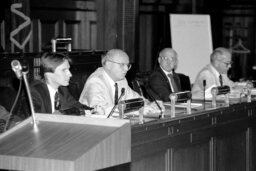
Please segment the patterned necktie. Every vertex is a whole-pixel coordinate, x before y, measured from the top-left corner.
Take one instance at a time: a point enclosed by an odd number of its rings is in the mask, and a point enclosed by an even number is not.
[[[56,110],[60,110],[60,99],[58,91],[56,91],[54,98],[55,111]]]
[[[114,100],[115,106],[118,102],[118,85],[119,84],[115,83],[115,89]]]
[[[178,92],[179,91],[176,83],[173,77],[173,74],[168,74],[169,79],[170,78],[173,89],[174,92]]]
[[[220,86],[223,86],[223,82],[222,75],[220,73],[219,78]]]

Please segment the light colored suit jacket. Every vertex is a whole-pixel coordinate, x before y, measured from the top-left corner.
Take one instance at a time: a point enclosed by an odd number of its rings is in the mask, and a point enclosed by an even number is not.
[[[89,105],[90,107],[94,107],[97,105],[103,107],[105,110],[105,115],[108,115],[114,105],[114,98],[111,86],[108,80],[105,75],[106,73],[103,68],[104,67],[100,67],[94,72],[90,75],[86,82],[80,97],[79,101],[83,104]],[[141,96],[130,88],[126,79],[123,80],[119,81],[118,82],[118,93],[120,97],[122,87],[123,88],[125,88],[125,94],[121,100],[125,100],[142,97]]]
[[[207,90],[212,87],[215,86],[220,86],[219,77],[216,73],[218,73],[216,69],[210,64],[209,64],[203,68],[198,74],[193,85],[192,90],[192,98],[195,99],[203,99],[204,95],[204,91],[203,80],[207,81],[206,82],[206,85],[205,90]],[[235,85],[234,82],[229,79],[227,75],[223,75],[222,73],[223,84],[228,86],[231,88]]]

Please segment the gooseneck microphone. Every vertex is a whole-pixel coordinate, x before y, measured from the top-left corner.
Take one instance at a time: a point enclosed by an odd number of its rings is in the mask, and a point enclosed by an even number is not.
[[[22,67],[19,61],[17,60],[13,60],[11,63],[12,70],[14,71],[16,76],[19,80],[20,81],[19,86],[19,88],[16,95],[15,99],[13,103],[10,111],[8,117],[7,115],[6,122],[4,128],[4,132],[7,131],[10,125],[10,123],[13,117],[13,111],[15,107],[16,106],[21,92],[22,84],[22,71],[21,73]]]
[[[37,131],[36,119],[35,118],[35,113],[32,99],[29,85],[27,78],[27,73],[29,72],[24,72],[22,71],[22,67],[19,61],[17,60],[13,60],[11,63],[12,69],[15,73],[18,79],[22,79],[22,77],[24,81],[27,94],[30,107],[31,111],[32,120],[33,120],[34,127]]]
[[[204,95],[203,99],[204,105],[204,110],[205,108],[205,94],[206,84],[206,80],[203,80],[203,97]]]
[[[119,98],[118,99],[117,104],[115,104],[110,112],[107,117],[108,119],[111,115],[112,117],[112,115],[114,112],[114,111],[118,105],[119,103],[119,102],[124,95],[125,93],[125,88],[122,88],[121,90],[121,94]]]
[[[18,79],[22,79],[22,67],[19,61],[17,60],[12,60],[11,64],[12,70],[13,70],[15,74]]]

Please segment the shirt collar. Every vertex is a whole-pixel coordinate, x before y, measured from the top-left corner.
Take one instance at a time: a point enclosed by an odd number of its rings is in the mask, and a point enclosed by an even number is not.
[[[53,113],[55,109],[54,108],[54,100],[55,94],[57,91],[58,90],[53,88],[48,84],[46,84],[48,88],[50,96],[52,109],[52,113]]]
[[[160,67],[165,74],[166,75],[168,76],[168,74],[173,74],[172,70],[171,72],[169,72],[165,71],[161,66]]]
[[[218,76],[221,75],[214,67],[211,63],[210,66],[213,72],[216,77],[220,77]]]
[[[115,83],[112,79],[106,72],[104,69],[104,73],[109,83],[114,86],[115,84]]]
[[[53,88],[52,88],[48,83],[47,86],[50,92],[51,93],[55,94],[57,91],[57,90]]]

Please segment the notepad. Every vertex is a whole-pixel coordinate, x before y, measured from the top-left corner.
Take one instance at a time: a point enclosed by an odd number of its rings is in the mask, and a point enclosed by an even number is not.
[[[180,108],[187,108],[187,103],[177,103],[176,102],[175,107]],[[202,104],[200,103],[191,103],[191,108],[197,108],[202,106]],[[164,105],[169,106],[171,106],[171,103],[170,102],[166,102],[165,104],[164,102]]]

